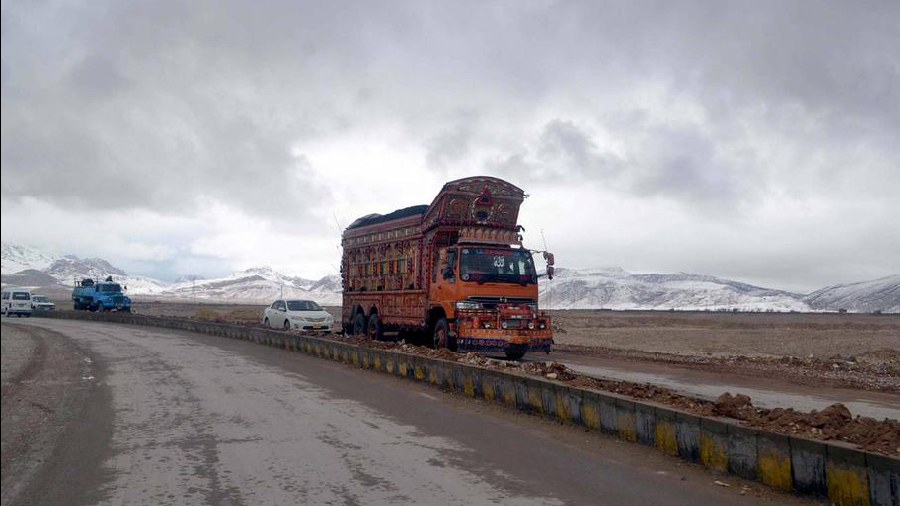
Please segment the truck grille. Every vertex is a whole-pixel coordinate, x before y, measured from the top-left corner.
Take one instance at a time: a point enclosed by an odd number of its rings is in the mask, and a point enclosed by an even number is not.
[[[526,297],[512,297],[506,298],[478,296],[468,297],[468,301],[481,303],[484,309],[496,309],[498,304],[504,303],[507,304],[534,304],[536,300]]]

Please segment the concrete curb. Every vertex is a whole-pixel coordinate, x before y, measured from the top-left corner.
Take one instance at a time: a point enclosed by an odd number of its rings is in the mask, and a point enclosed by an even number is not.
[[[33,316],[141,325],[182,330],[235,339],[240,339],[305,353],[351,365],[430,384],[460,394],[614,435],[625,440],[655,447],[665,454],[700,463],[713,470],[760,482],[776,489],[827,499],[836,505],[900,505],[900,459],[866,452],[834,442],[819,441],[748,428],[726,420],[696,416],[664,406],[634,400],[614,394],[578,388],[540,378],[388,350],[373,349],[321,338],[271,330],[177,318],[164,318],[125,313],[37,312]]]

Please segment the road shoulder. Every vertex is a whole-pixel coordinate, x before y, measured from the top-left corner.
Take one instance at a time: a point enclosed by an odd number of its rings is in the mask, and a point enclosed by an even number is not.
[[[100,465],[112,431],[112,417],[109,393],[102,383],[103,368],[63,335],[46,329],[4,322],[0,328],[0,339],[3,343],[2,426],[2,504],[78,504],[85,490],[91,489],[100,477]]]

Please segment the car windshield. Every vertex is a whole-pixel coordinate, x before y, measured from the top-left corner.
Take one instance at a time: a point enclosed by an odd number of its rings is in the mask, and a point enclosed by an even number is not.
[[[30,294],[26,292],[13,292],[13,300],[29,300],[30,298]]]
[[[36,295],[32,297],[32,300],[35,302],[48,302],[48,298],[46,296],[40,295]]]
[[[314,301],[300,300],[295,300],[293,301],[287,301],[288,310],[293,311],[319,311],[323,309]]]
[[[536,275],[531,255],[528,250],[484,248],[463,248],[460,263],[460,278],[464,281],[470,281],[479,283],[492,282],[506,282],[523,284],[536,283]]]
[[[100,291],[103,292],[120,292],[121,288],[119,284],[113,283],[115,284],[104,284],[100,285]]]

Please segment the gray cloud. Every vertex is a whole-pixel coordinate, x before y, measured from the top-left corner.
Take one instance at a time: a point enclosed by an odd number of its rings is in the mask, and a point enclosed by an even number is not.
[[[225,203],[250,216],[274,219],[288,216],[291,230],[313,233],[330,214],[329,206],[344,203],[352,216],[373,212],[352,197],[352,179],[336,183],[316,149],[326,143],[348,153],[359,148],[345,139],[370,138],[387,150],[420,153],[419,167],[396,167],[397,174],[382,174],[383,186],[367,188],[367,205],[391,206],[395,185],[487,171],[530,186],[611,191],[640,205],[660,201],[678,206],[700,222],[749,221],[774,201],[788,203],[783,220],[790,221],[819,206],[846,210],[833,226],[852,227],[867,220],[882,231],[900,211],[895,201],[900,187],[900,57],[900,6],[896,3],[679,2],[446,3],[224,2],[213,4],[163,2],[3,3],[2,28],[2,196],[4,202],[32,199],[79,213],[90,223],[101,213],[141,210],[173,216],[195,216],[210,200]],[[888,250],[896,244],[896,233],[868,233],[857,236],[872,257],[858,272],[900,268]],[[788,255],[794,250],[786,233],[768,238]],[[368,171],[369,161],[360,156],[358,171]]]

